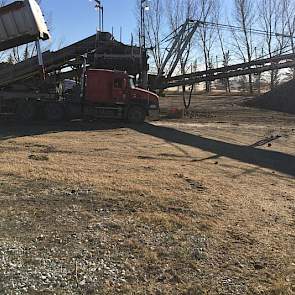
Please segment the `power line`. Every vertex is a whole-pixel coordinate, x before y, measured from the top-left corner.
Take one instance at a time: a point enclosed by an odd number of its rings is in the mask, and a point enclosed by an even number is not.
[[[211,22],[196,20],[191,20],[191,22],[198,22],[200,25],[213,27],[217,27],[223,30],[231,30],[242,32],[246,32],[252,34],[267,36],[274,37],[278,37],[295,38],[295,36],[276,32],[268,32],[264,30],[261,30],[256,28],[244,29],[241,27],[228,24],[223,24],[219,23]],[[162,43],[173,40],[174,36],[174,34],[184,25],[180,25],[180,26],[173,30],[173,31],[160,41],[160,43]]]
[[[220,27],[218,28],[229,30],[229,29],[232,30],[243,32],[245,31],[249,33],[252,33],[260,35],[276,37],[280,37],[295,38],[294,36],[276,32],[267,32],[267,31],[254,28],[247,29],[247,28],[244,29],[240,27],[228,24],[223,24],[211,22],[202,21],[196,20],[198,22],[203,25],[215,27]]]

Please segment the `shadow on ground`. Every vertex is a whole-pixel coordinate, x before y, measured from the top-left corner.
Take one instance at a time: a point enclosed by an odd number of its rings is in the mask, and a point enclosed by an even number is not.
[[[165,140],[167,142],[179,144],[201,149],[215,154],[214,158],[223,156],[243,162],[290,175],[295,177],[295,156],[274,151],[260,149],[253,146],[243,146],[203,137],[171,128],[162,126],[158,126],[147,123],[137,126],[132,126],[119,122],[102,122],[98,121],[94,122],[80,122],[72,122],[48,125],[35,123],[34,125],[20,125],[15,123],[1,122],[0,133],[0,141],[20,137],[54,133],[68,131],[86,131],[111,130],[123,128],[130,128],[138,132]]]
[[[12,122],[0,121],[0,140],[6,140],[20,137],[31,136],[35,136],[45,134],[64,132],[69,131],[74,132],[109,130],[124,128],[125,127],[123,123],[117,121],[103,122],[98,121],[92,122],[81,122],[83,121],[66,122],[51,124],[47,124],[43,123],[35,122],[31,124],[23,124]]]
[[[141,126],[133,127],[134,130],[149,135],[171,142],[201,149],[215,154],[219,156],[224,156],[242,162],[259,166],[290,175],[295,177],[295,157],[291,155],[279,152],[260,149],[255,147],[238,145],[217,140],[205,138],[200,136],[185,132],[172,128],[147,124]]]

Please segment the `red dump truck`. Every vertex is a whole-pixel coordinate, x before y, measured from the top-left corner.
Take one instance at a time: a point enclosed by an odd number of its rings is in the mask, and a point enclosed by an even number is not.
[[[158,95],[143,89],[135,87],[133,78],[124,72],[110,70],[88,69],[82,77],[82,80],[68,88],[60,87],[58,92],[50,94],[43,93],[17,92],[6,92],[6,99],[11,103],[12,99],[15,103],[10,111],[12,113],[14,108],[17,118],[25,121],[29,121],[35,118],[45,118],[50,122],[59,121],[64,119],[87,118],[116,118],[125,120],[131,123],[143,123],[147,116],[156,119],[159,115],[159,104]],[[21,95],[23,97],[16,97]]]
[[[101,70],[93,69],[86,72],[84,96],[82,96],[82,104],[84,108],[84,115],[90,114],[90,116],[101,117],[108,117],[108,116],[121,118],[133,123],[140,123],[144,121],[147,116],[154,118],[157,118],[159,114],[159,100],[156,94],[140,88],[136,88],[134,84],[133,77],[129,76],[125,72],[121,72],[108,70]]]

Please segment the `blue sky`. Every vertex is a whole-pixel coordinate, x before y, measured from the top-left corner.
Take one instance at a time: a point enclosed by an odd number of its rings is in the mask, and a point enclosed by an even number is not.
[[[89,0],[42,0],[41,6],[50,22],[52,38],[54,42],[53,47],[59,46],[60,42],[64,46],[94,34],[96,30],[98,19],[96,10],[94,8],[94,1],[90,2]],[[104,18],[105,23],[104,30],[111,32],[113,26],[116,39],[119,39],[120,33],[120,27],[122,27],[122,31],[123,41],[129,42],[131,34],[136,31],[135,6],[136,0],[102,0],[105,15]]]

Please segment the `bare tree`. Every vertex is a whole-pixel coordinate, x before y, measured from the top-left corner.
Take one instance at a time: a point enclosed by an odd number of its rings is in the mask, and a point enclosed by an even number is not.
[[[163,53],[164,49],[162,47],[162,41],[164,33],[165,21],[165,17],[163,0],[149,0],[149,9],[146,14],[146,20],[145,24],[146,36],[147,46],[150,50],[153,62],[152,62],[158,74],[162,66],[163,60]],[[139,1],[140,8],[141,10],[141,1]]]
[[[259,15],[260,23],[262,27],[265,32],[265,36],[264,41],[266,47],[266,51],[269,58],[273,57],[277,51],[280,51],[280,44],[277,38],[274,33],[278,31],[280,23],[280,18],[282,18],[281,9],[280,4],[278,0],[260,0],[258,7],[259,9]],[[272,70],[270,73],[270,85],[272,89],[278,82],[278,70]]]
[[[225,45],[224,38],[221,30],[219,29],[221,28],[217,28],[218,38],[220,45],[220,46],[222,53],[222,63],[223,67],[225,67],[229,66],[230,58],[230,51],[228,50],[226,50]],[[221,81],[222,83],[225,87],[225,91],[228,93],[232,92],[231,91],[230,82],[229,78],[226,78]]]
[[[176,32],[179,27],[188,19],[194,20],[195,16],[196,9],[195,8],[196,2],[193,0],[172,0],[167,2],[167,15],[168,23],[169,27],[172,32]],[[180,68],[181,74],[185,74],[190,66],[189,64],[194,44],[193,39],[191,39],[180,60]]]
[[[253,26],[256,20],[256,11],[255,2],[252,0],[234,0],[233,17],[236,24],[240,27],[240,31],[232,30],[232,35],[234,39],[234,45],[237,50],[237,52],[240,57],[245,62],[251,62],[255,47],[253,34],[252,33]],[[248,78],[249,82],[249,89],[250,93],[253,93],[253,83],[252,74],[249,74]]]
[[[215,42],[216,38],[216,26],[209,26],[205,23],[218,23],[218,15],[219,15],[218,11],[219,7],[218,0],[197,0],[197,9],[200,8],[197,12],[198,19],[205,24],[201,25],[198,31],[199,44],[202,50],[204,61],[205,69],[206,71],[213,67],[212,52],[213,46]],[[211,87],[211,83],[206,81],[206,91],[209,92]]]
[[[222,57],[222,66],[225,67],[229,66],[230,58],[230,50],[226,48],[225,42],[225,38],[224,33],[220,27],[218,25],[217,27],[217,31],[218,39],[221,51]],[[222,79],[221,81],[225,88],[225,91],[230,93],[231,91],[230,82],[229,78],[225,78],[227,79]],[[217,14],[216,19],[219,20],[220,18],[219,13],[221,13],[221,8],[219,7],[216,11]]]
[[[288,40],[291,47],[292,52],[295,54],[295,44],[294,40],[295,36],[295,1],[293,0],[282,0],[282,5],[281,3],[282,9],[282,15],[285,20],[285,29],[287,36],[288,34],[287,40]],[[294,67],[291,71],[291,75],[294,80],[295,78],[295,69]]]

